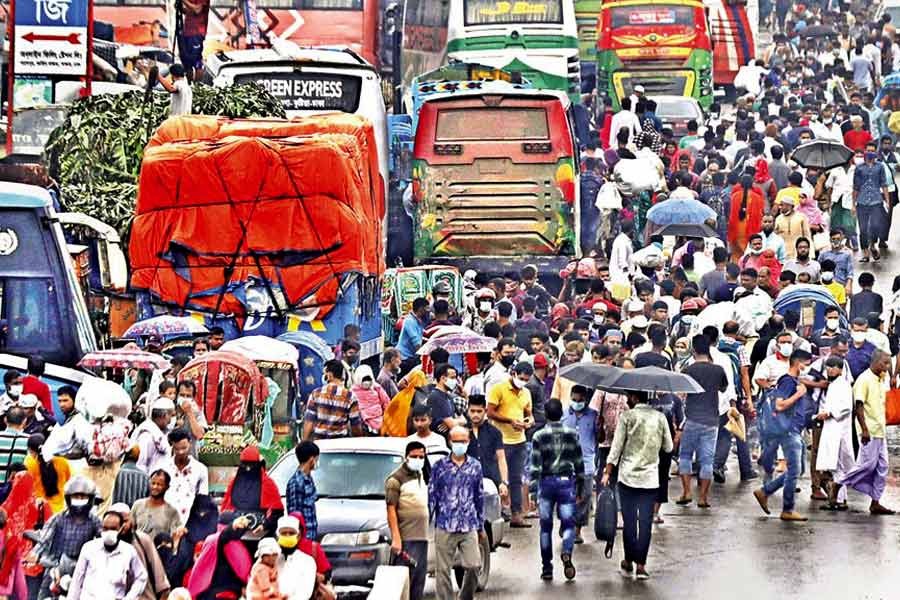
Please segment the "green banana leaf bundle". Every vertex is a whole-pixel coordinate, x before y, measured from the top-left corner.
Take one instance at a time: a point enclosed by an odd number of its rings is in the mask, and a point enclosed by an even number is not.
[[[54,130],[45,146],[44,162],[59,185],[65,210],[87,214],[113,226],[126,241],[135,205],[138,179],[144,148],[157,128],[168,116],[170,102],[168,93],[155,91],[148,93],[136,90],[120,95],[100,95],[80,99],[73,104],[64,122]],[[197,83],[193,85],[192,113],[197,114],[226,116],[231,118],[264,117],[285,118],[285,111],[280,102],[262,87],[251,83],[219,88]]]

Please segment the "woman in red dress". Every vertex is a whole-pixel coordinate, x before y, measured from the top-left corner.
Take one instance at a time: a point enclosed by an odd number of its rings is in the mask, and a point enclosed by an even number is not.
[[[761,193],[754,185],[753,178],[748,175],[743,175],[731,193],[728,229],[728,241],[733,262],[738,262],[743,254],[751,234],[759,232],[761,228],[761,221],[765,207],[765,200]]]

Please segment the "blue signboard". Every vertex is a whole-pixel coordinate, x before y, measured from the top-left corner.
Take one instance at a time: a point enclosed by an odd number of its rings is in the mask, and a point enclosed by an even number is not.
[[[53,27],[73,27],[87,28],[88,20],[88,0],[15,0],[15,24],[19,26],[23,25],[30,26]]]
[[[14,73],[18,75],[83,76],[87,75],[89,51],[89,17],[91,0],[18,0],[14,6],[15,14]]]

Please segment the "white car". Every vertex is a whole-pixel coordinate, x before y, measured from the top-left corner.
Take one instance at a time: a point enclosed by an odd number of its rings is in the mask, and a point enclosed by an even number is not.
[[[704,113],[697,100],[691,97],[671,95],[660,95],[651,97],[657,104],[656,116],[663,122],[664,127],[670,127],[677,138],[687,134],[687,125],[690,120],[694,120],[702,127],[704,120]]]

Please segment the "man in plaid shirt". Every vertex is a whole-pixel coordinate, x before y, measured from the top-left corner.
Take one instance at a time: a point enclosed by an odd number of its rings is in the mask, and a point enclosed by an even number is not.
[[[337,438],[364,435],[360,410],[356,399],[343,384],[345,370],[340,360],[330,360],[325,363],[325,382],[323,386],[313,391],[309,396],[305,413],[302,440],[308,440]]]
[[[306,527],[305,534],[307,539],[317,541],[317,518],[315,504],[317,497],[316,487],[311,474],[316,467],[320,452],[318,446],[310,441],[303,441],[295,449],[298,465],[298,469],[287,483],[286,496],[287,513],[300,512],[303,516]]]
[[[552,554],[553,522],[554,509],[558,508],[561,524],[563,549],[561,557],[565,577],[570,580],[575,577],[575,568],[572,562],[572,553],[574,549],[576,498],[591,491],[585,488],[585,472],[578,432],[561,424],[563,409],[559,400],[552,399],[546,403],[547,424],[534,435],[532,442],[532,454],[530,470],[530,489],[532,493],[532,503],[538,503],[540,518],[540,545],[542,561],[541,579],[548,580],[553,579]]]

